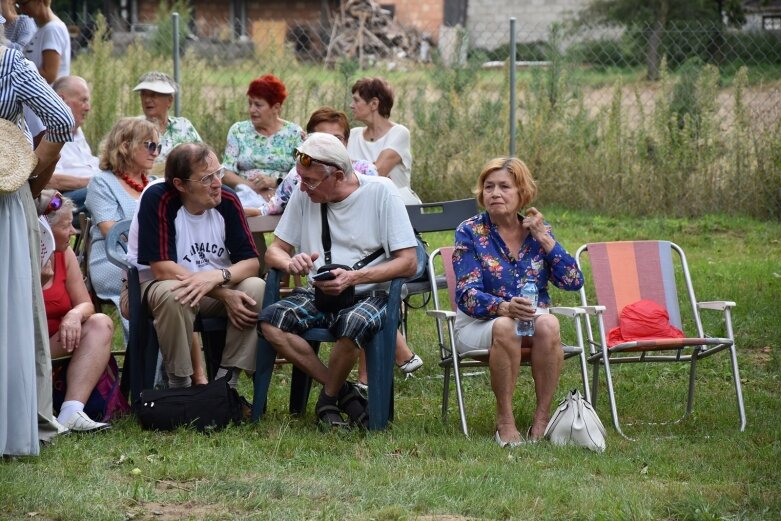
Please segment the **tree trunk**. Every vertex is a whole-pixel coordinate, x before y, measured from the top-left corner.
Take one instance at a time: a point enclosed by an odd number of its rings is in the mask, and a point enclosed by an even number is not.
[[[646,59],[647,69],[647,79],[651,81],[655,81],[659,79],[659,69],[661,61],[661,54],[660,50],[662,41],[662,36],[666,27],[669,9],[668,0],[663,0],[660,2],[658,15],[652,27],[649,37]]]

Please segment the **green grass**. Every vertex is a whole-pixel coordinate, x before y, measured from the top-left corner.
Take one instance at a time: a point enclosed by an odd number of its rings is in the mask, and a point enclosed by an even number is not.
[[[208,436],[185,430],[172,433],[145,432],[130,418],[119,420],[111,431],[93,436],[68,436],[43,449],[41,456],[0,462],[0,519],[374,519],[378,520],[543,519],[657,520],[778,519],[781,515],[780,471],[781,451],[781,420],[780,381],[781,315],[776,308],[781,292],[781,224],[723,217],[694,220],[618,218],[540,207],[570,253],[585,241],[644,238],[672,239],[686,250],[699,298],[736,300],[735,321],[748,419],[747,431],[739,434],[727,359],[721,354],[700,363],[694,416],[679,424],[626,426],[634,441],[624,440],[608,425],[607,452],[600,454],[542,443],[512,451],[501,450],[492,442],[494,401],[486,372],[464,378],[471,440],[461,436],[453,403],[446,424],[440,421],[442,378],[436,363],[436,342],[431,321],[417,310],[411,316],[411,344],[427,363],[412,379],[396,379],[396,418],[389,431],[377,433],[322,433],[315,427],[311,404],[304,418],[292,418],[286,413],[289,367],[274,373],[267,416],[259,423],[233,427]],[[614,376],[623,420],[631,423],[669,420],[682,414],[687,376],[683,366],[616,366]],[[528,368],[523,368],[514,401],[519,427],[527,426],[533,410],[533,393]],[[580,384],[575,362],[567,361],[557,395]],[[597,409],[605,423],[610,424],[603,383]],[[452,237],[445,233],[428,236],[432,248],[449,243]],[[552,295],[558,303],[570,303],[572,295],[557,291]],[[242,379],[242,394],[251,395],[249,380]]]

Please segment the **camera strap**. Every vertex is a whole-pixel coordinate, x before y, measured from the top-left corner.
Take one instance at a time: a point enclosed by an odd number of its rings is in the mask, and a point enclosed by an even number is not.
[[[327,265],[332,263],[331,248],[332,244],[329,225],[327,217],[327,203],[320,203],[321,213],[321,218],[322,224],[321,239],[323,244],[325,264]],[[382,247],[355,263],[352,268],[356,270],[360,269],[367,265],[384,254],[384,250]]]

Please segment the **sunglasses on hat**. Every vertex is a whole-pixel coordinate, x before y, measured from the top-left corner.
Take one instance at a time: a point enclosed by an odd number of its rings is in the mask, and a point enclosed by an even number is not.
[[[314,162],[333,167],[341,170],[342,168],[332,163],[314,158],[313,157],[298,150],[294,150],[294,158],[303,166],[308,168]]]
[[[48,204],[46,209],[44,210],[43,215],[46,216],[58,210],[62,207],[63,201],[63,196],[58,192],[53,195]]]

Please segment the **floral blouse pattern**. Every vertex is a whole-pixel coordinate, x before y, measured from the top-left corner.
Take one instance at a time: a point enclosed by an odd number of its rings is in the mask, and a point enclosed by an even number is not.
[[[190,121],[183,117],[173,117],[169,116],[165,133],[160,137],[160,142],[162,146],[161,152],[155,160],[155,163],[164,163],[168,155],[176,146],[186,143],[201,143],[202,139]]]
[[[497,317],[499,305],[515,296],[519,296],[526,277],[536,277],[539,294],[538,307],[549,307],[551,302],[547,287],[549,281],[561,289],[571,291],[579,290],[583,283],[583,276],[572,256],[557,242],[551,252],[547,253],[531,234],[526,237],[515,260],[511,258],[509,250],[491,221],[486,211],[461,223],[455,233],[455,246],[453,261],[456,278],[456,302],[461,311],[475,318],[488,319]],[[547,234],[555,240],[550,225],[546,223]]]
[[[293,192],[299,183],[300,177],[294,167],[285,177],[277,189],[275,193],[264,205],[259,208],[262,215],[277,215],[282,214]],[[365,175],[374,176],[379,175],[375,166],[372,162],[362,160],[353,160],[352,165],[355,172]]]
[[[250,120],[235,123],[229,130],[222,167],[236,173],[245,180],[250,180],[259,175],[264,175],[281,179],[288,173],[295,163],[293,152],[304,140],[304,131],[300,126],[294,123],[285,121],[283,127],[272,136],[265,136],[257,132]]]

